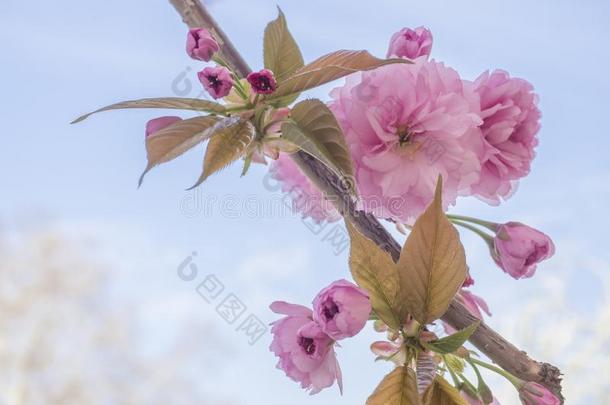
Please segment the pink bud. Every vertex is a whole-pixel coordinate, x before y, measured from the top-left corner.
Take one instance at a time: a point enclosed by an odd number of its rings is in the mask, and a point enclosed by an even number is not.
[[[273,72],[267,69],[262,69],[261,71],[248,74],[247,80],[252,87],[253,91],[258,94],[270,94],[275,91],[277,86],[275,78]]]
[[[203,28],[193,28],[188,31],[186,49],[189,56],[194,59],[198,60],[209,61],[212,59],[213,54],[219,51],[219,46],[217,42],[209,32],[209,31]]]
[[[526,225],[516,222],[509,222],[498,227],[493,243],[492,255],[497,264],[501,268],[515,279],[526,278],[533,276],[535,272],[537,263],[549,258],[554,254],[555,248],[551,239],[545,234]]]
[[[378,359],[383,359],[388,360],[394,362],[398,366],[404,365],[406,361],[406,350],[404,345],[402,341],[398,343],[394,343],[385,341],[377,341],[371,344],[370,348],[373,353],[378,356]]]
[[[145,135],[147,137],[175,123],[182,120],[180,117],[174,116],[165,116],[153,119],[147,122],[146,126]]]
[[[538,383],[532,382],[525,382],[519,390],[519,395],[521,400],[524,405],[559,405],[561,401],[546,388]]]
[[[320,324],[323,331],[336,340],[354,336],[362,330],[370,316],[371,308],[371,304],[367,293],[354,284],[344,280],[339,280],[322,290],[315,298],[313,302],[314,312],[313,319]]]
[[[207,67],[198,73],[198,77],[203,86],[214,99],[222,98],[228,95],[234,83],[234,82],[228,69],[220,66],[214,67]]]
[[[419,27],[415,29],[404,28],[393,35],[391,39],[387,57],[402,57],[410,59],[415,59],[423,55],[427,59],[431,52],[433,41],[431,31],[424,27]]]

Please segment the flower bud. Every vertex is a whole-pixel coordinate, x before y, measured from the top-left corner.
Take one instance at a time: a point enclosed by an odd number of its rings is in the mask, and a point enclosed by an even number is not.
[[[251,86],[253,91],[258,94],[269,94],[273,93],[276,89],[277,85],[273,72],[267,69],[262,69],[261,71],[248,74],[247,79]]]
[[[370,347],[371,351],[377,356],[377,359],[381,360],[381,359],[390,361],[394,362],[397,366],[401,366],[405,364],[406,360],[406,351],[405,347],[401,342],[395,343],[383,341],[377,341],[372,343]]]
[[[194,28],[189,30],[187,37],[186,49],[188,54],[191,58],[208,62],[212,59],[213,54],[219,51],[219,45],[217,42],[209,32],[209,31],[203,28]]]
[[[562,402],[546,388],[538,383],[532,382],[525,382],[519,390],[519,395],[521,400],[524,405],[558,405]]]
[[[555,248],[551,239],[545,234],[526,225],[516,222],[511,222],[501,225],[499,225],[493,243],[492,256],[498,265],[502,269],[515,279],[526,278],[533,276],[535,272],[537,263],[549,258],[554,254]]]
[[[354,336],[362,330],[368,320],[371,310],[371,304],[367,293],[352,283],[345,280],[340,280],[333,283],[318,294],[313,302],[313,306],[314,310],[313,319],[320,324],[322,330],[332,338],[336,340]]]
[[[430,30],[424,27],[419,27],[415,29],[404,28],[393,35],[390,41],[390,45],[387,53],[387,57],[402,57],[410,59],[414,59],[423,56],[427,59],[431,52],[433,40]]]
[[[218,66],[216,67],[207,67],[198,73],[198,77],[203,86],[214,99],[218,99],[228,95],[234,83],[230,73],[225,67]]]

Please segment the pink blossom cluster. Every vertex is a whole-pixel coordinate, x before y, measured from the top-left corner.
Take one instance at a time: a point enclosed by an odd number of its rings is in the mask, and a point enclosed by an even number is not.
[[[513,78],[506,72],[499,70],[484,73],[474,81],[465,80],[453,69],[438,61],[429,60],[433,39],[430,30],[420,27],[415,29],[405,28],[392,35],[387,56],[409,59],[413,63],[391,64],[378,69],[349,76],[344,85],[332,90],[330,107],[344,132],[354,165],[360,209],[400,223],[412,223],[432,201],[438,175],[443,177],[443,203],[445,210],[456,202],[458,196],[474,196],[494,206],[513,194],[520,179],[528,174],[534,157],[541,116],[532,85],[523,79]],[[523,224],[509,223],[497,227],[492,244],[492,255],[498,266],[515,279],[532,277],[538,263],[552,256],[555,248],[548,236]],[[317,222],[338,219],[337,212],[331,209],[321,209],[317,201],[324,201],[321,194],[293,164],[286,159],[273,164],[274,177],[283,182],[285,189],[298,196],[293,206]],[[465,289],[463,297],[472,309],[482,307]]]
[[[313,300],[313,309],[280,301],[273,302],[270,307],[272,311],[285,316],[272,324],[273,338],[270,349],[279,359],[277,367],[285,372],[288,377],[300,383],[302,387],[314,394],[331,385],[336,381],[342,392],[342,380],[341,371],[334,348],[336,341],[354,336],[361,331],[370,316],[371,306],[367,293],[352,283],[345,280],[339,280],[322,290]]]
[[[438,175],[444,178],[443,202],[445,209],[455,203],[458,196],[474,196],[495,206],[513,194],[520,179],[529,173],[538,140],[540,113],[532,85],[523,79],[513,78],[505,71],[486,72],[474,81],[465,80],[453,69],[440,62],[429,59],[433,41],[431,32],[423,26],[415,29],[405,28],[392,36],[387,57],[409,58],[413,63],[394,64],[348,77],[344,85],[333,90],[330,106],[343,129],[354,162],[361,209],[380,217],[408,223],[417,218],[431,201]]]
[[[220,66],[207,67],[198,73],[198,77],[203,86],[214,99],[226,97],[230,92],[235,83],[232,74],[225,66],[219,65]],[[209,62],[220,49],[219,44],[210,32],[204,28],[193,28],[188,31],[186,48],[188,55],[194,59]],[[273,72],[267,69],[264,69],[258,72],[252,72],[247,76],[247,80],[255,94],[269,94],[274,92],[276,88],[276,81]]]
[[[196,74],[203,87],[213,99],[220,99],[229,95],[235,84],[234,77],[232,73],[227,67],[221,65],[207,66]],[[212,34],[206,28],[192,28],[187,32],[186,50],[187,54],[193,59],[210,63],[220,50],[220,46]],[[270,94],[274,92],[277,85],[273,72],[267,69],[264,69],[258,72],[252,72],[247,76],[247,80],[255,94]],[[181,120],[181,118],[172,116],[164,116],[152,120],[147,123],[146,132],[147,137],[156,132],[164,128]]]
[[[393,35],[387,56],[410,58],[414,63],[395,64],[349,77],[344,85],[333,90],[331,107],[343,129],[355,164],[356,178],[361,197],[362,208],[378,216],[411,223],[432,200],[437,177],[441,175],[444,180],[443,201],[445,208],[454,204],[458,196],[473,195],[491,204],[496,204],[512,195],[519,180],[528,174],[538,140],[540,112],[537,106],[537,97],[528,81],[511,77],[504,71],[484,72],[475,82],[462,79],[455,70],[438,61],[428,59],[432,46],[432,36],[429,30],[422,27],[413,30],[406,28]],[[371,198],[382,204],[366,204]]]

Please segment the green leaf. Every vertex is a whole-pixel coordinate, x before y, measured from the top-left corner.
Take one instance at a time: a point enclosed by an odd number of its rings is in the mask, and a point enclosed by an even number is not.
[[[281,83],[279,83],[276,91],[271,97],[273,99],[301,92],[327,83],[356,72],[370,70],[389,64],[396,63],[413,63],[405,59],[380,59],[373,56],[366,51],[339,50],[323,56],[311,63],[299,69],[292,75]]]
[[[147,108],[174,109],[194,110],[218,114],[224,113],[225,109],[221,104],[206,100],[187,98],[178,98],[168,97],[166,98],[150,98],[135,100],[121,102],[104,107],[79,117],[72,122],[72,124],[80,122],[84,120],[93,114],[105,111],[120,109]]]
[[[211,128],[219,121],[217,117],[208,116],[206,117],[195,117],[177,122],[154,133],[147,137],[145,141],[148,161],[147,165],[139,180],[139,185],[141,185],[146,174],[154,167],[158,165],[172,160],[181,155],[198,144],[209,138],[212,134]]]
[[[421,216],[417,220],[402,250],[398,264],[401,288],[406,298],[407,311],[421,324],[427,324],[441,317],[445,312],[467,275],[467,270],[464,249],[460,241],[458,232],[447,218],[443,210],[441,201],[442,193],[442,180],[439,175],[434,200]]]
[[[396,368],[382,380],[371,396],[366,400],[366,405],[421,405],[415,373],[411,368],[401,366]]]
[[[452,353],[459,349],[471,336],[476,330],[480,324],[480,322],[475,322],[467,327],[458,331],[453,334],[434,341],[427,342],[421,341],[422,345],[427,349],[440,354],[445,354]]]
[[[324,103],[319,100],[313,99],[300,102],[295,105],[291,112],[292,121],[287,122],[282,125],[282,138],[294,144],[323,163],[345,181],[350,191],[354,191],[353,168],[350,152],[341,129],[334,115]]]
[[[282,83],[287,78],[291,76],[296,71],[304,66],[304,61],[300,50],[296,42],[288,29],[284,15],[278,6],[278,18],[267,25],[264,36],[264,63],[265,67],[273,72],[278,83]],[[295,101],[299,94],[288,97],[275,104],[288,105]]]
[[[461,395],[457,389],[451,385],[442,377],[438,376],[432,385],[424,392],[423,399],[423,405],[469,405]]]
[[[346,224],[350,237],[350,247],[349,264],[351,273],[358,285],[369,293],[371,303],[374,313],[387,325],[393,329],[399,329],[406,318],[406,314],[403,308],[403,298],[400,292],[396,267],[390,255],[375,243],[360,233],[350,222],[346,220]]]
[[[218,122],[211,130],[212,132],[210,141],[205,154],[202,173],[196,184],[189,189],[196,187],[202,183],[211,175],[226,167],[238,159],[243,156],[248,146],[252,141],[255,135],[255,129],[251,122],[237,117],[230,117]]]

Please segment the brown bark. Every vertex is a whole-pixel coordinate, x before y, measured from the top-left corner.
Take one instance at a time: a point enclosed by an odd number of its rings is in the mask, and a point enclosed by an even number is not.
[[[304,152],[299,152],[293,155],[295,161],[304,172],[337,207],[343,216],[351,220],[361,232],[391,254],[395,261],[399,258],[401,247],[380,222],[372,215],[356,210],[355,203],[348,193],[341,186],[340,180],[322,164]],[[530,358],[527,353],[517,348],[483,322],[480,325],[469,341],[499,366],[523,380],[537,382],[547,387],[563,401],[561,393],[561,371],[551,364],[538,362]],[[240,76],[245,77],[251,70],[229,39],[199,0],[169,0],[189,27],[205,27],[215,35],[221,45],[221,53],[224,59],[229,62]],[[478,320],[455,298],[447,312],[441,319],[457,329],[461,329]]]

